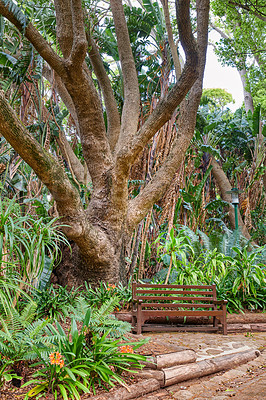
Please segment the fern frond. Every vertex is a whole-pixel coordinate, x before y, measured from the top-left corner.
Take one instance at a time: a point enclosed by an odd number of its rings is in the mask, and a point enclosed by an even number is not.
[[[95,320],[99,319],[99,320],[104,318],[113,312],[114,308],[119,304],[119,297],[114,296],[102,304],[102,306],[96,311],[94,311],[93,315],[93,319]]]
[[[30,301],[23,310],[20,317],[20,320],[23,326],[25,327],[32,323],[34,319],[36,312],[37,308],[37,304],[33,301]]]

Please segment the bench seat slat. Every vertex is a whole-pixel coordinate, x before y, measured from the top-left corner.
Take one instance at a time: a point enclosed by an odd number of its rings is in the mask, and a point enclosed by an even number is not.
[[[207,308],[214,307],[214,305],[213,304],[193,303],[164,303],[166,304],[158,303],[142,303],[142,309],[146,308],[144,307],[153,308],[151,307],[158,308],[200,308]]]
[[[222,310],[206,310],[202,311],[194,310],[142,310],[142,315],[145,317],[152,317],[154,316],[158,317],[169,316],[167,317],[176,316],[222,316]]]

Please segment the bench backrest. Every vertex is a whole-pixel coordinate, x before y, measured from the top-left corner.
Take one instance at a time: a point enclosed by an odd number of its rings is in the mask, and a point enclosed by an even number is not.
[[[133,301],[141,301],[143,307],[169,307],[204,308],[208,308],[212,305],[214,300],[217,300],[216,287],[215,285],[176,285],[154,284],[144,283],[146,284],[141,284],[134,282],[132,284],[132,293]]]

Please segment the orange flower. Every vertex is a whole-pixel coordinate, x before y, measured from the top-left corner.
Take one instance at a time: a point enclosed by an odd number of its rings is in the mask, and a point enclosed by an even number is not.
[[[131,346],[127,345],[123,346],[120,347],[120,352],[123,353],[129,353],[133,354],[134,352],[133,348]]]
[[[50,359],[50,363],[52,364],[59,365],[61,369],[64,365],[64,361],[61,354],[57,351],[57,352],[50,353],[49,357]]]
[[[116,287],[116,285],[114,284],[108,284],[108,287],[111,289],[115,289]]]

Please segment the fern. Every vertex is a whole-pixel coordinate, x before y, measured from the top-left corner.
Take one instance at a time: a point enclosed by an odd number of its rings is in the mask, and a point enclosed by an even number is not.
[[[89,331],[97,334],[104,333],[111,329],[110,334],[112,336],[121,336],[130,331],[132,326],[127,322],[116,320],[114,316],[111,314],[119,303],[120,298],[115,296],[103,303],[99,309],[94,307],[90,307],[84,298],[81,295],[77,300],[75,304],[70,310],[75,317],[78,321],[85,321],[87,315],[87,320],[86,325]]]
[[[14,360],[28,359],[33,360],[37,358],[38,354],[35,349],[38,348],[48,351],[46,342],[43,336],[44,328],[48,323],[49,321],[40,320],[34,321],[37,305],[31,300],[24,308],[21,313],[13,307],[8,309],[8,313],[6,314],[2,313],[0,317],[0,351],[6,358]]]

